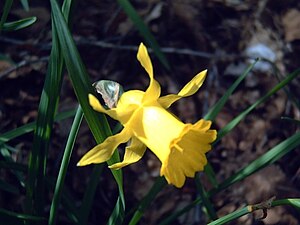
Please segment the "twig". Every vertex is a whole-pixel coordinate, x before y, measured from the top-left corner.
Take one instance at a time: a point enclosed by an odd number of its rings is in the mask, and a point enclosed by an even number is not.
[[[213,59],[234,58],[238,56],[233,54],[229,54],[215,53],[217,54],[207,52],[191,50],[192,49],[187,49],[168,47],[162,47],[161,50],[163,53],[172,54],[178,54],[195,56],[204,58]],[[95,46],[103,48],[115,49],[120,50],[134,51],[136,52],[138,48],[138,46],[128,45],[119,45],[103,41],[97,41],[93,40],[85,39],[81,37],[74,37],[74,39],[77,45],[88,45]],[[18,45],[20,45],[29,44],[25,41],[4,37],[0,37],[0,41],[8,43]],[[48,43],[42,44],[37,43],[31,45],[43,47],[45,50],[45,47],[50,48],[52,44]],[[153,54],[153,50],[149,48],[148,51]]]
[[[168,47],[163,47],[159,49],[164,53],[173,54],[178,54],[196,56],[204,58],[218,58],[218,59],[222,58],[235,57],[235,55],[223,54],[215,54],[201,51],[197,51],[189,49],[184,49]],[[76,43],[80,45],[90,45],[105,48],[109,48],[122,50],[137,51],[138,47],[137,46],[125,45],[123,46],[117,45],[102,41],[93,41],[87,40],[77,39]],[[153,54],[153,50],[149,48],[148,51]]]
[[[258,218],[255,219],[261,220],[266,218],[267,216],[267,210],[271,208],[272,207],[272,203],[275,199],[276,197],[274,196],[269,199],[260,203],[254,205],[250,205],[247,207],[249,212],[252,212],[258,210],[262,210],[263,212],[263,213],[262,217]]]
[[[0,79],[8,75],[12,72],[18,69],[27,65],[33,64],[41,62],[48,61],[49,57],[41,57],[41,58],[34,60],[23,60],[20,62],[11,67],[4,71],[0,73]]]

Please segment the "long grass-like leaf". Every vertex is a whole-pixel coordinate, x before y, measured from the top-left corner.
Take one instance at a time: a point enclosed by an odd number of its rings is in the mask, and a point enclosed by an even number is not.
[[[170,66],[165,56],[160,49],[160,48],[156,40],[152,34],[149,29],[140,17],[134,8],[128,0],[118,0],[119,5],[121,6],[128,16],[133,22],[141,34],[144,38],[147,44],[151,47],[158,58],[167,70],[170,70]]]
[[[267,166],[272,164],[288,153],[295,148],[300,145],[300,131],[291,137],[282,142],[257,159],[252,162],[244,168],[220,184],[218,188],[215,188],[208,192],[208,195],[211,196],[228,187],[239,181],[244,179],[255,172]],[[194,202],[188,205],[181,210],[166,218],[160,225],[168,224],[167,222],[173,221],[179,216],[186,212],[195,206],[195,201],[197,205],[203,200],[201,198],[197,198]],[[218,222],[213,224],[219,224]]]
[[[0,180],[0,190],[11,193],[12,194],[19,194],[19,189],[13,185],[6,182],[7,181]]]
[[[281,89],[286,85],[292,80],[299,75],[300,71],[300,69],[297,69],[297,70],[290,74],[283,80],[279,83],[273,88],[265,95],[253,104],[230,122],[223,128],[218,132],[218,136],[217,140],[219,140],[233,129],[241,120],[245,118],[246,114],[247,115],[259,105],[264,102],[271,96]]]
[[[221,225],[227,223],[236,219],[245,215],[249,213],[248,208],[246,207],[242,207],[244,208],[240,209],[228,214],[227,215],[220,218],[207,224],[208,225]]]
[[[12,163],[18,164],[13,160],[12,153],[10,153],[14,150],[9,150],[10,147],[5,144],[3,144],[2,146],[1,144],[0,151],[3,158],[3,163],[10,163],[10,165],[12,165]],[[19,182],[19,188],[21,188],[25,186],[25,178],[24,173],[20,173],[22,172],[18,170],[15,170],[11,169],[11,173],[16,177]]]
[[[29,11],[29,5],[28,0],[20,0],[20,1],[22,5],[25,10],[25,11]]]
[[[272,164],[281,158],[295,148],[300,145],[300,132],[297,132],[297,133],[287,139],[274,147],[270,150],[252,162],[250,163],[244,168],[233,175],[227,179],[222,183],[216,189],[212,189],[209,193],[211,195],[215,194],[217,192],[226,188],[239,181],[244,179],[252,174],[265,167]]]
[[[243,73],[230,87],[218,101],[213,107],[211,107],[207,114],[204,117],[204,119],[214,121],[216,117],[222,109],[225,104],[234,91],[238,86],[246,77],[253,68],[257,62],[258,60],[257,58]]]
[[[4,5],[3,8],[3,9],[0,21],[0,34],[3,28],[4,23],[5,23],[10,10],[13,3],[13,0],[6,0]]]
[[[207,224],[208,225],[220,225],[225,224],[234,220],[247,214],[252,213],[252,211],[249,211],[249,207],[247,206],[226,215],[218,219]],[[273,207],[283,205],[290,205],[294,207],[299,209],[300,205],[300,199],[282,199],[280,200],[274,201],[271,203],[271,207]]]
[[[293,198],[291,199],[283,199],[277,200],[272,202],[272,206],[287,205],[289,205],[297,209],[298,210],[300,210],[300,198]]]
[[[68,138],[62,161],[59,172],[55,189],[54,193],[50,210],[50,214],[48,224],[52,225],[56,224],[57,212],[63,188],[65,178],[70,159],[73,149],[75,143],[76,137],[78,133],[80,125],[82,121],[83,115],[81,108],[79,107],[76,114],[73,124],[71,128],[69,137]]]
[[[38,217],[26,214],[23,214],[10,211],[3,209],[0,208],[0,224],[11,225],[24,225],[26,221],[27,222],[33,225],[34,224],[44,224],[46,221],[46,219],[42,217]]]
[[[285,117],[281,117],[281,119],[286,121],[297,125],[300,126],[300,120],[292,119],[294,118]]]
[[[62,50],[59,42],[57,30],[54,27],[54,21],[52,17],[52,45],[51,54],[49,58],[49,64],[47,74],[42,93],[38,113],[37,123],[34,135],[33,148],[29,163],[29,172],[26,199],[26,209],[33,213],[37,213],[37,215],[41,215],[44,207],[45,172],[46,174],[47,156],[51,132],[55,113],[56,113],[62,81],[62,71],[63,63]],[[65,14],[69,15],[68,9],[66,9]]]
[[[65,212],[67,217],[70,219],[72,225],[73,224],[79,224],[79,220],[78,217],[79,213],[79,209],[76,204],[73,203],[77,201],[72,195],[66,186],[64,186],[63,191],[61,195],[61,207]],[[53,177],[47,177],[46,181],[47,185],[48,191],[51,192],[56,189],[55,188],[57,179]]]
[[[3,24],[3,31],[13,31],[22,29],[32,25],[32,24],[36,22],[37,18],[35,17],[30,17],[28,18],[22,19],[17,21],[9,22]]]
[[[246,77],[253,68],[258,60],[257,58],[243,73],[230,87],[218,101],[209,111],[204,117],[204,119],[214,121],[216,117],[223,108],[225,104],[228,100],[229,98],[238,86]],[[204,169],[204,171],[206,175],[209,179],[211,183],[214,187],[218,187],[218,184],[215,173],[212,167],[209,162],[208,162]]]
[[[45,177],[47,161],[47,156],[54,117],[57,108],[62,79],[62,72],[63,60],[57,37],[57,33],[54,29],[52,32],[52,47],[49,64],[40,102],[36,126],[34,134],[33,146],[29,162],[29,170],[26,200],[26,209],[31,213],[37,213],[37,215],[41,215],[44,207],[44,199]]]
[[[78,100],[82,108],[86,120],[98,144],[101,143],[107,136],[112,135],[106,119],[104,115],[96,113],[90,106],[87,98],[89,93],[96,93],[93,89],[86,70],[84,66],[66,23],[57,3],[55,0],[51,0],[52,17],[55,25],[54,27],[57,31],[60,44],[63,50],[63,54],[70,77]],[[115,210],[119,213],[115,214],[119,219],[118,220],[122,221],[124,216],[125,207],[125,203],[123,191],[122,170],[112,170],[113,175],[118,185],[119,191],[119,198],[115,207]],[[83,220],[79,223],[86,224],[87,222],[87,216],[90,211],[91,202],[88,204],[83,206],[81,211]],[[98,182],[94,182],[99,180],[99,174],[100,166],[96,166],[97,173],[94,173],[91,179],[90,185],[96,186]],[[108,162],[109,165],[119,161],[119,156],[117,151],[115,151],[112,157]],[[90,189],[95,190],[95,187]]]
[[[129,225],[133,225],[137,224],[142,217],[145,211],[149,206],[153,200],[157,195],[167,184],[167,183],[164,177],[158,177],[148,193],[147,194],[140,202],[132,218],[129,223]]]
[[[34,131],[35,125],[36,127],[36,122],[33,122],[29,123],[14,129],[2,134],[0,134],[0,144],[5,143],[11,140],[20,136],[31,132]],[[56,115],[54,119],[55,122],[63,120],[75,115],[76,110],[72,110],[64,112],[63,112]]]
[[[210,200],[208,195],[207,192],[202,184],[200,179],[199,176],[195,176],[195,180],[197,191],[199,196],[202,200],[202,203],[206,210],[209,218],[211,219],[209,220],[214,220],[218,218],[215,210],[213,205]]]
[[[164,225],[173,224],[171,223],[177,219],[177,218],[186,213],[196,206],[197,205],[201,204],[202,203],[202,199],[200,198],[198,198],[195,200],[190,204],[189,204],[182,209],[177,211],[178,212],[173,213],[165,218],[164,219],[163,221],[158,224],[160,225]]]

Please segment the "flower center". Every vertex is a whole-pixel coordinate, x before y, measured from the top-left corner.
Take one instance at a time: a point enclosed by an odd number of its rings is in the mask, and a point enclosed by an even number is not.
[[[135,116],[132,121],[136,121],[132,127],[136,137],[146,145],[163,163],[167,159],[170,152],[170,145],[173,140],[178,137],[184,128],[184,124],[163,108],[158,104],[154,107],[152,103],[152,106],[144,106],[139,109],[139,112],[136,112]]]

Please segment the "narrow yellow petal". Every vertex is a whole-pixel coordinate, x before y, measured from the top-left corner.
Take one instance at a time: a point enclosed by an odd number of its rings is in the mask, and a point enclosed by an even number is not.
[[[205,79],[207,72],[207,70],[204,70],[196,75],[190,82],[186,84],[178,94],[179,96],[186,97],[192,95],[197,92],[202,85]]]
[[[112,109],[107,110],[102,106],[97,98],[91,94],[88,95],[89,99],[89,102],[93,109],[99,112],[105,113],[114,119],[119,121],[123,124],[124,124],[130,120],[130,118],[134,111],[137,107],[135,104],[123,104],[121,100],[131,92],[135,92],[133,91],[127,91],[129,92],[125,92],[121,97],[119,101],[118,106]]]
[[[102,112],[102,113],[106,113],[107,110],[101,105],[99,101],[94,95],[90,94],[88,95],[89,103],[95,111]]]
[[[99,101],[94,95],[90,94],[88,96],[89,99],[89,103],[95,111],[96,111],[107,114],[108,115],[116,120],[118,119],[117,114],[117,108],[111,109],[112,110],[107,110],[103,107]]]
[[[147,49],[143,43],[141,43],[138,50],[137,58],[148,74],[150,79],[150,83],[145,93],[143,100],[144,103],[149,102],[155,101],[159,98],[160,94],[160,86],[158,82],[154,79],[153,73],[153,69],[151,60],[148,54]]]
[[[160,97],[158,100],[162,107],[167,108],[168,108],[175,102],[183,97],[187,97],[192,95],[197,92],[202,85],[204,81],[206,76],[207,70],[204,70],[196,75],[190,82],[186,84],[178,94],[172,94]]]
[[[147,49],[143,43],[142,42],[139,46],[137,56],[137,58],[141,64],[147,72],[151,78],[152,76],[153,78],[153,69],[151,60],[148,54],[148,53]]]
[[[132,140],[131,145],[127,147],[126,148],[124,158],[122,162],[116,163],[110,166],[109,167],[109,168],[114,169],[119,169],[123,167],[136,162],[140,160],[144,154],[146,150],[146,146],[136,138],[133,137]]]
[[[106,161],[110,159],[114,151],[117,147],[119,144],[127,142],[131,137],[131,131],[128,129],[124,128],[121,132],[115,135],[109,137],[102,143],[96,146],[84,155],[78,163],[77,166],[83,166],[94,163],[101,163]]]
[[[173,103],[182,98],[181,96],[174,94],[168,94],[170,95],[163,96],[158,99],[158,101],[162,107],[166,109],[170,107]]]

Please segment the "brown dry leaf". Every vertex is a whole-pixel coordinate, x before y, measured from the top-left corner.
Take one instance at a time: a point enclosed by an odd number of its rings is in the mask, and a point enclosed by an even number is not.
[[[295,9],[291,9],[283,16],[282,21],[284,27],[285,33],[285,41],[289,42],[300,39],[300,11]]]
[[[6,60],[0,60],[0,74],[4,73],[13,66],[11,63]],[[13,78],[17,77],[16,71],[14,70],[7,75],[9,78]],[[1,79],[1,74],[0,77]]]
[[[278,193],[276,189],[279,183],[284,181],[285,177],[285,176],[281,170],[276,166],[274,165],[270,165],[272,166],[267,167],[259,172],[254,174],[247,178],[244,182],[245,188],[246,186],[245,193],[245,198],[248,202],[252,204],[256,202],[264,201],[265,199],[269,199],[271,195],[272,196],[276,195]],[[270,176],[271,173],[274,176]]]
[[[145,23],[148,23],[152,21],[153,20],[157,19],[161,17],[164,4],[163,2],[160,2],[156,4],[151,11],[145,19],[145,21],[144,19]]]
[[[252,122],[246,129],[245,127],[246,133],[245,131],[245,136],[241,142],[239,144],[239,149],[243,151],[248,151],[252,149],[255,144],[256,147],[261,147],[262,145],[261,143],[265,141],[265,138],[264,138],[266,130],[267,125],[265,121],[266,120],[258,119],[253,121]]]

